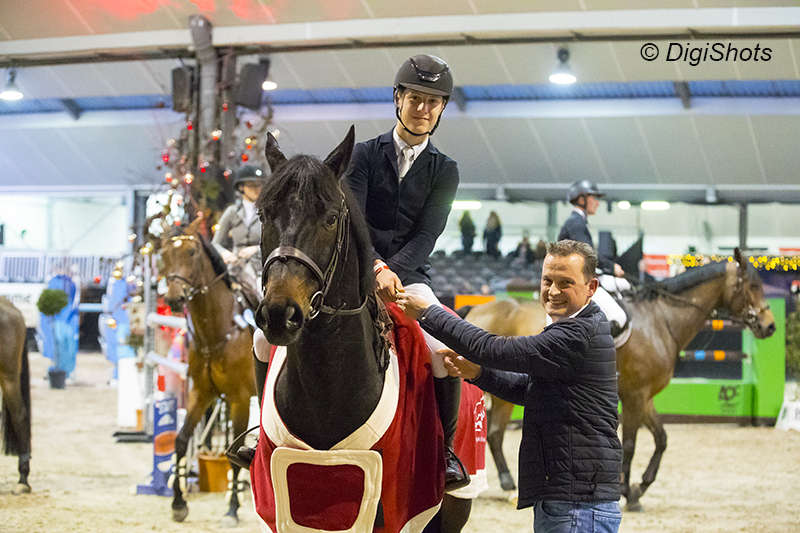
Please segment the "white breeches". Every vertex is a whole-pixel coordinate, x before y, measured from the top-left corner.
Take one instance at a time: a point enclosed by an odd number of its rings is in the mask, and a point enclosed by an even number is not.
[[[626,315],[624,311],[617,303],[611,295],[600,285],[592,298],[592,299],[601,309],[605,314],[608,321],[616,321],[621,326],[625,324],[626,320]]]
[[[438,350],[447,348],[447,346],[423,330],[423,334],[430,354],[432,370],[434,377],[441,378],[448,376],[444,363],[443,356],[437,353]],[[404,286],[404,292],[421,296],[432,303],[441,307],[440,303],[429,286],[422,283],[416,283]]]

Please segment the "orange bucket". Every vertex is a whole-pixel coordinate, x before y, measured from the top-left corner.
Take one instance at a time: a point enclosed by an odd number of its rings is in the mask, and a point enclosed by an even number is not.
[[[198,480],[200,491],[207,492],[223,492],[227,491],[228,485],[228,472],[230,469],[230,464],[227,458],[223,455],[218,455],[198,454],[199,474]]]

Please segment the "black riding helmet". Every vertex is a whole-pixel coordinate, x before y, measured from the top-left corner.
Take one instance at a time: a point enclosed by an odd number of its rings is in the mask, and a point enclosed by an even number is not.
[[[581,180],[573,183],[570,188],[568,194],[568,201],[574,205],[578,205],[579,198],[584,198],[587,196],[594,196],[600,198],[606,195],[602,194],[594,181],[588,180]]]
[[[247,182],[257,182],[262,184],[266,181],[267,174],[260,168],[252,165],[248,165],[238,169],[234,182],[234,186],[238,188],[241,185],[243,185]]]
[[[394,92],[395,98],[400,88],[414,90],[425,93],[444,97],[443,109],[446,105],[453,90],[453,77],[446,62],[440,58],[427,54],[420,54],[410,58],[403,63],[397,72],[394,82]],[[441,118],[441,113],[436,124],[430,131],[424,134],[417,134],[407,129],[401,120],[399,107],[396,106],[396,116],[407,132],[415,136],[432,135],[438,126]]]

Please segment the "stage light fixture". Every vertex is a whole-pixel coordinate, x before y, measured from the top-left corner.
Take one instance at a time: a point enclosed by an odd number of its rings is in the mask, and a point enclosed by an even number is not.
[[[549,76],[549,81],[556,84],[570,84],[575,83],[577,79],[572,72],[569,63],[569,50],[563,47],[558,50],[557,56],[559,61],[559,65],[555,71]]]

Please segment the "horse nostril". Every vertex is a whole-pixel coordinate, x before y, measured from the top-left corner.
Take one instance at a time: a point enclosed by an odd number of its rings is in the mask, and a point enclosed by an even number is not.
[[[292,332],[297,331],[302,327],[303,323],[303,315],[301,311],[297,305],[290,305],[286,308],[285,315],[285,326],[287,330]]]
[[[267,312],[266,307],[262,301],[258,306],[255,313],[255,320],[257,327],[263,331],[265,330],[267,323]]]
[[[776,325],[774,324],[775,323],[771,324],[766,328],[768,336],[770,336],[774,333],[776,329]]]

